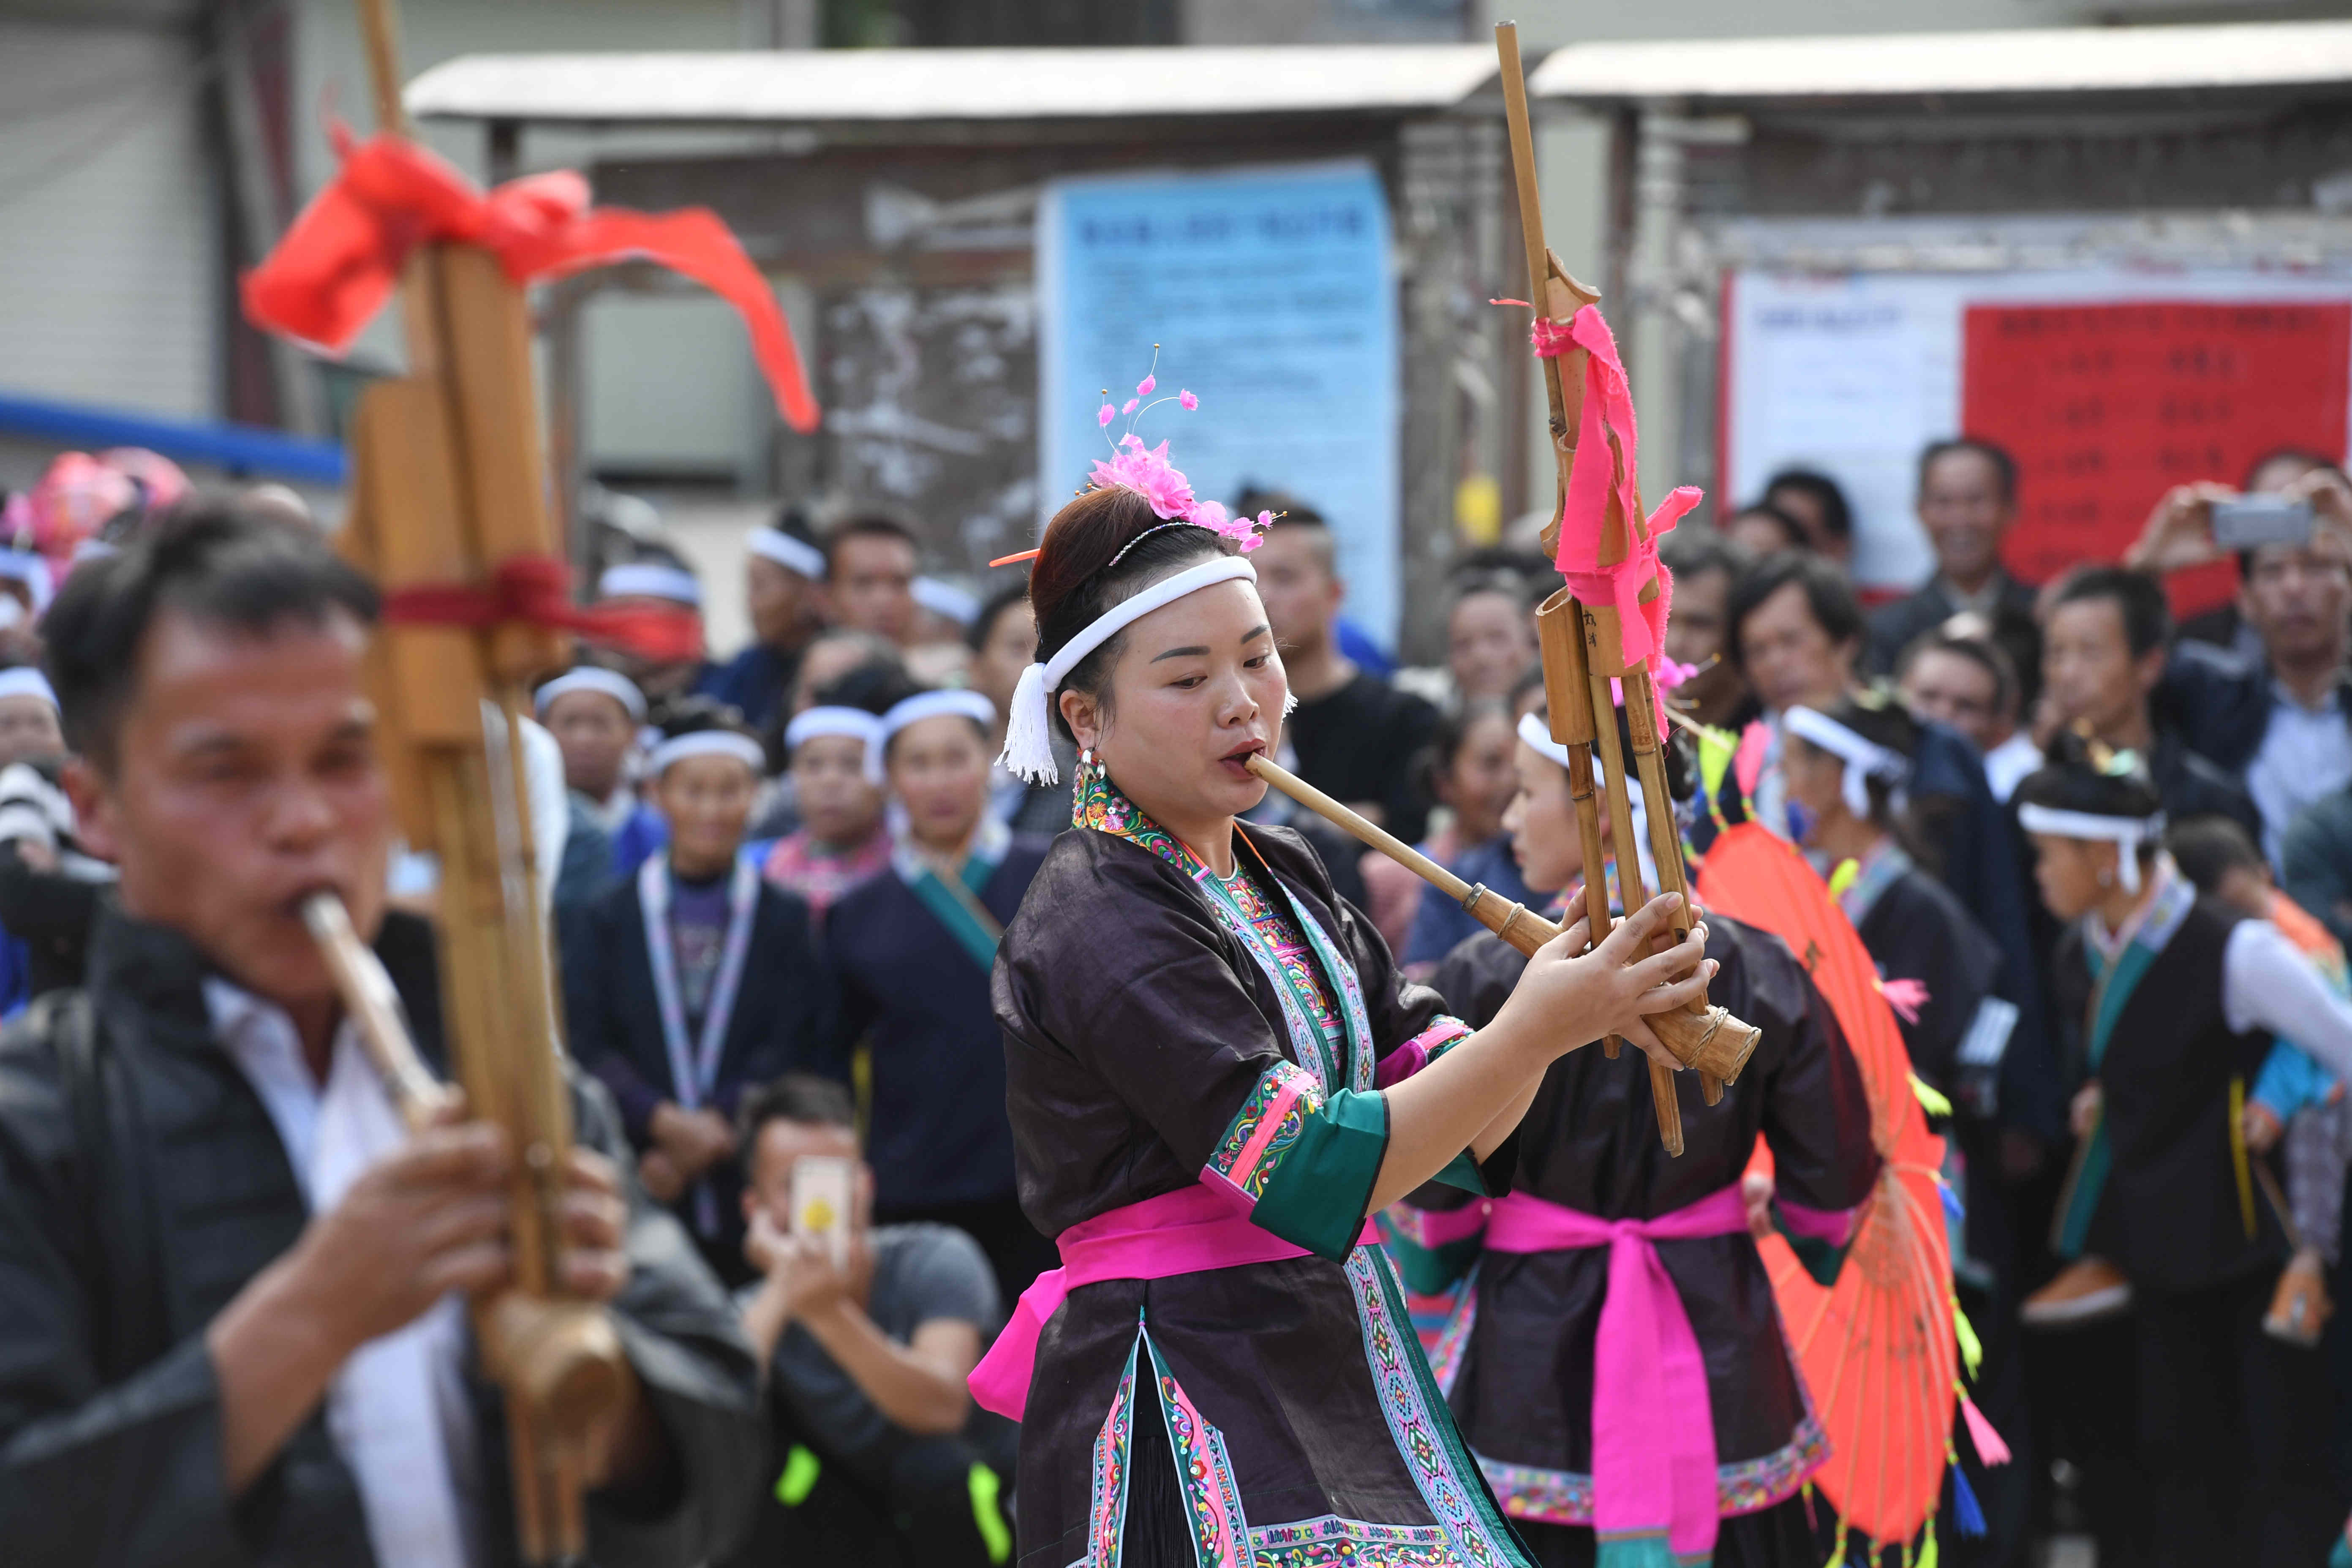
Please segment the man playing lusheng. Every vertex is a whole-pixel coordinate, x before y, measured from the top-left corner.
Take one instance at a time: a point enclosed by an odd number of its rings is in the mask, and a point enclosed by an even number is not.
[[[390,799],[360,678],[376,595],[306,529],[203,506],[77,576],[48,617],[49,667],[77,757],[66,777],[87,842],[121,868],[120,900],[99,916],[86,988],[36,1009],[0,1041],[0,1541],[17,1567],[248,1563],[448,1568],[512,1560],[504,1438],[492,1392],[477,1381],[463,1303],[509,1283],[508,1150],[495,1126],[447,1120],[411,1138],[352,1032],[298,907],[310,892],[332,889],[387,961],[430,1058],[441,1055],[432,946],[422,924],[384,911]],[[589,1446],[590,1552],[607,1566],[695,1562],[724,1549],[744,1521],[761,1458],[753,1366],[725,1299],[677,1226],[614,1171],[621,1142],[608,1100],[586,1086],[572,1095],[579,1131],[563,1211],[562,1287],[610,1305],[638,1391]]]

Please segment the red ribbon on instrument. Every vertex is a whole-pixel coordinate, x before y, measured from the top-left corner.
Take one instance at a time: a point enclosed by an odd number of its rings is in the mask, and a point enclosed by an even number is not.
[[[331,129],[342,169],[298,217],[271,254],[242,280],[245,312],[255,324],[338,352],[343,351],[388,300],[410,250],[419,243],[453,240],[490,249],[515,283],[550,279],[629,259],[646,259],[701,282],[732,305],[744,320],[757,359],[786,422],[803,434],[816,429],[820,416],[790,331],[768,283],[721,219],[708,208],[693,207],[660,215],[592,206],[586,179],[569,170],[526,176],[485,192],[436,154],[401,136],[381,134],[361,142],[340,122]]]
[[[385,623],[475,628],[517,624],[573,632],[588,640],[620,648],[658,664],[699,659],[704,652],[701,617],[689,608],[630,605],[575,605],[571,597],[569,566],[551,556],[525,555],[500,562],[487,584],[433,584],[394,590],[383,595],[383,613]]]

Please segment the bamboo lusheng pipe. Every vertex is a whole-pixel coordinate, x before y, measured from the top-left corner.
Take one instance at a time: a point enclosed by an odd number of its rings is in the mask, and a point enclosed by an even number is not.
[[[1253,755],[1248,765],[1261,779],[1360,841],[1397,861],[1453,899],[1483,925],[1517,951],[1530,956],[1546,942],[1559,936],[1562,927],[1480,885],[1474,887],[1403,842],[1262,755]],[[1703,1016],[1681,1010],[1650,1016],[1647,1020],[1661,1043],[1684,1065],[1711,1070],[1728,1080],[1736,1076],[1754,1044],[1754,1032],[1718,1007]]]
[[[1549,598],[1537,614],[1542,668],[1548,698],[1548,721],[1553,739],[1568,750],[1570,796],[1578,825],[1585,881],[1586,908],[1590,931],[1605,932],[1612,921],[1606,879],[1598,869],[1607,864],[1601,841],[1592,755],[1595,736],[1580,614],[1565,589]],[[1622,1042],[1612,1036],[1603,1041],[1604,1053],[1612,1060],[1619,1057]]]
[[[604,1312],[588,1304],[509,1292],[478,1308],[484,1354],[493,1360],[513,1402],[509,1414],[530,1430],[517,1440],[517,1460],[530,1464],[540,1481],[531,1490],[530,1533],[575,1556],[584,1548],[584,1523],[578,1506],[582,1457],[567,1435],[580,1431],[623,1403],[633,1376],[616,1333]],[[325,890],[307,898],[301,910],[362,1047],[412,1132],[421,1130],[458,1096],[426,1068],[414,1043],[392,981],[373,952],[360,940],[339,897]],[[556,1476],[567,1477],[568,1484],[547,1485]]]

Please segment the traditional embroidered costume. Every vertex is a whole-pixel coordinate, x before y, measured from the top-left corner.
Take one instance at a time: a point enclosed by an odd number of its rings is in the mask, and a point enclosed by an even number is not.
[[[1382,1086],[1411,1073],[1468,1033],[1430,990],[1403,981],[1362,915],[1334,897],[1323,865],[1286,828],[1237,830],[1235,874],[1221,879],[1094,773],[1086,779],[1074,832],[1058,838],[1006,940],[993,994],[1005,1044],[1024,1206],[1041,1229],[1058,1236],[1066,1269],[1041,1280],[973,1382],[984,1403],[1021,1418],[1020,1561],[1034,1568],[1139,1561],[1290,1567],[1362,1561],[1441,1568],[1528,1562],[1460,1439],[1414,1340],[1396,1272],[1367,1232],[1365,1207],[1388,1143]],[[1480,1171],[1465,1153],[1446,1177],[1481,1193],[1508,1170],[1509,1142]]]
[[[1391,1213],[1418,1284],[1475,1263],[1433,1359],[1463,1434],[1541,1563],[1610,1563],[1706,1562],[1771,1564],[1817,1562],[1801,1508],[1780,1509],[1826,1456],[1825,1442],[1784,1342],[1768,1278],[1748,1230],[1737,1184],[1760,1132],[1774,1152],[1781,1206],[1790,1228],[1836,1241],[1877,1174],[1860,1078],[1832,1014],[1780,940],[1711,914],[1707,953],[1723,966],[1708,985],[1711,999],[1763,1030],[1751,1063],[1716,1107],[1706,1106],[1695,1081],[1677,1076],[1686,1152],[1670,1159],[1659,1144],[1646,1074],[1590,1047],[1557,1060],[1520,1126],[1516,1189],[1492,1204],[1433,1206],[1427,1187]],[[1484,932],[1449,954],[1432,982],[1473,1026],[1499,1013],[1528,960]],[[1629,1401],[1645,1402],[1680,1448],[1698,1433],[1704,1490],[1671,1488],[1671,1509],[1642,1519],[1643,1470],[1661,1456],[1634,1450],[1643,1436]],[[1637,1374],[1664,1363],[1637,1317],[1684,1317],[1696,1347],[1695,1379],[1647,1384]],[[1724,1522],[1696,1555],[1661,1537],[1693,1507]]]

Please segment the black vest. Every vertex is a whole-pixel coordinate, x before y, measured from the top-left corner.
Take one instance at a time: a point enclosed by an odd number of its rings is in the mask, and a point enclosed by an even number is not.
[[[2231,1121],[2233,1078],[2249,1090],[2272,1042],[2267,1034],[2232,1032],[2223,1010],[2224,956],[2238,913],[2211,900],[2199,900],[2123,1006],[2099,1070],[2112,1164],[2088,1237],[2088,1249],[2115,1262],[2140,1287],[2176,1293],[2218,1285],[2284,1257],[2284,1233],[2257,1181],[2242,1191]],[[2061,961],[2061,999],[2087,1033],[2093,990],[2078,937],[2073,937]],[[2251,1235],[2245,1221],[2248,1194],[2254,1218]]]

